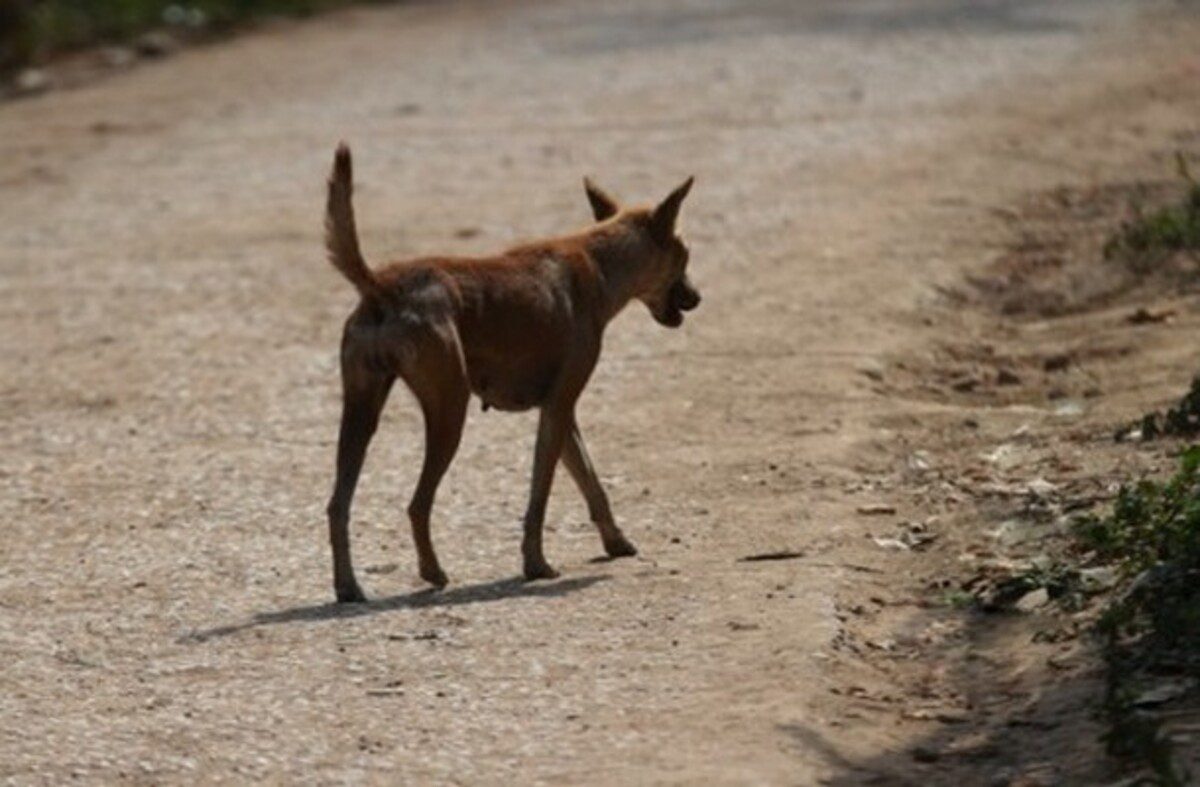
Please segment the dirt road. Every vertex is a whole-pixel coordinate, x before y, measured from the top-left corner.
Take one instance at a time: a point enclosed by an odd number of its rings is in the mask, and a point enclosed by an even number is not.
[[[883,358],[938,331],[918,317],[935,286],[983,262],[996,238],[989,211],[1028,190],[1127,166],[1189,119],[1144,88],[1187,65],[1187,30],[1166,4],[1005,0],[992,3],[680,0],[658,4],[547,2],[425,2],[358,10],[250,34],[77,90],[0,106],[0,652],[0,776],[18,783],[247,781],[308,782],[812,783],[854,772],[852,762],[903,745],[907,730],[845,716],[828,648],[842,630],[838,603],[905,583],[890,555],[863,536],[880,524],[857,509],[886,501],[865,470],[895,453],[899,429],[929,408],[873,390]],[[324,516],[339,409],[335,343],[353,292],[321,259],[322,181],[338,138],[357,152],[359,221],[369,259],[436,251],[481,252],[585,222],[584,173],[626,199],[656,199],[688,173],[698,177],[683,219],[704,304],[679,332],[664,331],[634,307],[611,328],[602,363],[580,406],[581,423],[621,524],[643,554],[607,564],[575,490],[560,477],[551,504],[546,551],[565,577],[549,584],[519,582],[519,527],[532,451],[533,417],[474,412],[435,509],[434,539],[453,585],[439,594],[420,586],[403,514],[422,452],[419,416],[406,392],[394,393],[359,490],[352,533],[371,605],[332,607]],[[740,562],[740,557],[787,548],[804,554],[794,561]]]

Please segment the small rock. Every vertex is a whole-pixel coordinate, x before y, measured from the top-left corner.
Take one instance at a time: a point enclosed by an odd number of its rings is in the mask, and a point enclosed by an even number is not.
[[[1015,603],[1015,608],[1022,612],[1032,612],[1044,606],[1049,603],[1049,598],[1048,591],[1044,588],[1038,588],[1023,596]]]
[[[1057,486],[1043,478],[1038,477],[1028,483],[1027,488],[1028,492],[1035,497],[1040,498],[1045,498],[1057,491]]]
[[[135,49],[141,56],[153,58],[164,57],[173,53],[179,49],[179,43],[175,37],[163,31],[150,31],[138,37],[135,42]]]
[[[1065,353],[1061,353],[1047,356],[1043,362],[1043,369],[1048,372],[1055,372],[1062,371],[1068,368],[1071,362],[1071,356]]]
[[[946,724],[957,724],[966,723],[969,719],[969,715],[964,711],[952,709],[916,709],[916,710],[901,712],[904,718],[916,720],[931,720]]]
[[[1079,402],[1072,400],[1067,400],[1059,403],[1054,409],[1054,415],[1061,417],[1076,417],[1082,415],[1084,411],[1083,407]]]
[[[1152,312],[1144,308],[1139,308],[1127,317],[1126,321],[1131,324],[1138,325],[1167,322],[1174,316],[1175,311],[1170,309],[1157,312]]]
[[[1019,519],[1006,519],[998,527],[989,533],[990,537],[1008,547],[1015,546],[1034,537],[1034,534],[1027,523]]]
[[[1001,470],[1007,470],[1012,468],[1019,464],[1021,460],[1020,452],[1017,447],[1011,444],[1005,443],[998,446],[990,452],[981,454],[980,457]]]
[[[1108,566],[1102,566],[1079,571],[1079,579],[1085,591],[1092,592],[1099,592],[1115,586],[1119,578],[1115,569]]]
[[[925,549],[937,539],[937,534],[926,532],[924,528],[917,529],[915,524],[909,531],[903,534],[899,540],[909,548],[915,551],[921,551]]]
[[[52,87],[52,81],[45,70],[33,68],[27,68],[20,71],[14,80],[13,85],[18,93],[26,96],[33,95],[47,91]]]
[[[879,382],[883,381],[884,377],[884,367],[877,360],[871,359],[861,363],[858,367],[857,371],[872,380]]]
[[[125,68],[131,65],[135,62],[137,56],[135,52],[127,47],[115,46],[109,46],[101,49],[99,53],[99,57],[102,64],[110,68]]]
[[[1195,685],[1190,681],[1173,681],[1161,684],[1138,695],[1133,701],[1134,707],[1150,707],[1163,704],[1187,694]]]
[[[375,575],[383,575],[395,572],[399,567],[399,565],[395,563],[390,563],[386,564],[365,566],[364,573]]]
[[[1012,371],[1008,369],[1000,369],[997,374],[997,385],[1019,385],[1021,382],[1021,378]]]
[[[928,470],[931,466],[929,455],[926,452],[918,450],[909,455],[906,460],[906,464],[909,470],[917,472],[922,472]]]

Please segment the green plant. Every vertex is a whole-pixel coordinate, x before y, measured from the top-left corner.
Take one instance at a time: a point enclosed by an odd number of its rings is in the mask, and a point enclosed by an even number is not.
[[[976,602],[975,596],[968,592],[958,589],[951,589],[944,592],[941,597],[941,602],[944,606],[956,609],[970,609]]]
[[[1139,710],[1132,696],[1140,676],[1166,672],[1200,677],[1200,447],[1192,446],[1183,453],[1177,473],[1164,482],[1145,480],[1122,487],[1110,515],[1083,519],[1076,524],[1076,538],[1102,562],[1115,565],[1126,579],[1124,592],[1107,607],[1098,624],[1108,664],[1108,686],[1104,708],[1110,724],[1105,740],[1111,753],[1138,759],[1154,771],[1156,783],[1169,786],[1186,784],[1186,774],[1179,773],[1156,717]]]
[[[1119,230],[1105,245],[1104,252],[1106,258],[1120,257],[1139,272],[1148,272],[1165,257],[1174,252],[1200,250],[1200,185],[1191,174],[1186,159],[1181,153],[1176,153],[1177,171],[1188,187],[1185,197],[1178,203],[1147,212],[1141,204],[1132,205],[1134,216],[1130,221],[1124,222]]]
[[[1104,518],[1089,517],[1076,522],[1076,533],[1085,546],[1094,551],[1101,561],[1114,562],[1126,573],[1134,574],[1158,565],[1175,565],[1183,568],[1200,569],[1200,447],[1192,446],[1182,453],[1179,472],[1165,482],[1145,480],[1121,487],[1111,514]]]

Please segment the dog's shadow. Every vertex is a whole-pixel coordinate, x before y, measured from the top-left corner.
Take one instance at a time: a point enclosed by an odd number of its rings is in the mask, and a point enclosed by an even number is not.
[[[326,603],[300,606],[271,612],[256,613],[251,620],[241,623],[215,627],[193,632],[180,638],[179,643],[195,643],[228,636],[249,629],[280,624],[348,619],[398,610],[458,606],[517,598],[541,598],[562,596],[610,579],[610,575],[605,574],[557,580],[552,582],[529,582],[519,577],[456,587],[447,590],[425,589],[355,604]]]

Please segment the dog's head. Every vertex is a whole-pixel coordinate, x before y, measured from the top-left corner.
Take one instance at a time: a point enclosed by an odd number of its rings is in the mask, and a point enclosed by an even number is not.
[[[641,252],[633,295],[645,303],[656,321],[667,327],[677,327],[683,323],[683,313],[697,307],[702,298],[687,276],[689,250],[677,234],[676,226],[680,208],[692,185],[694,179],[690,177],[654,208],[636,208],[623,211],[617,201],[585,178],[585,191],[597,221],[605,221],[620,214],[619,221],[626,223],[638,237],[637,245]]]

